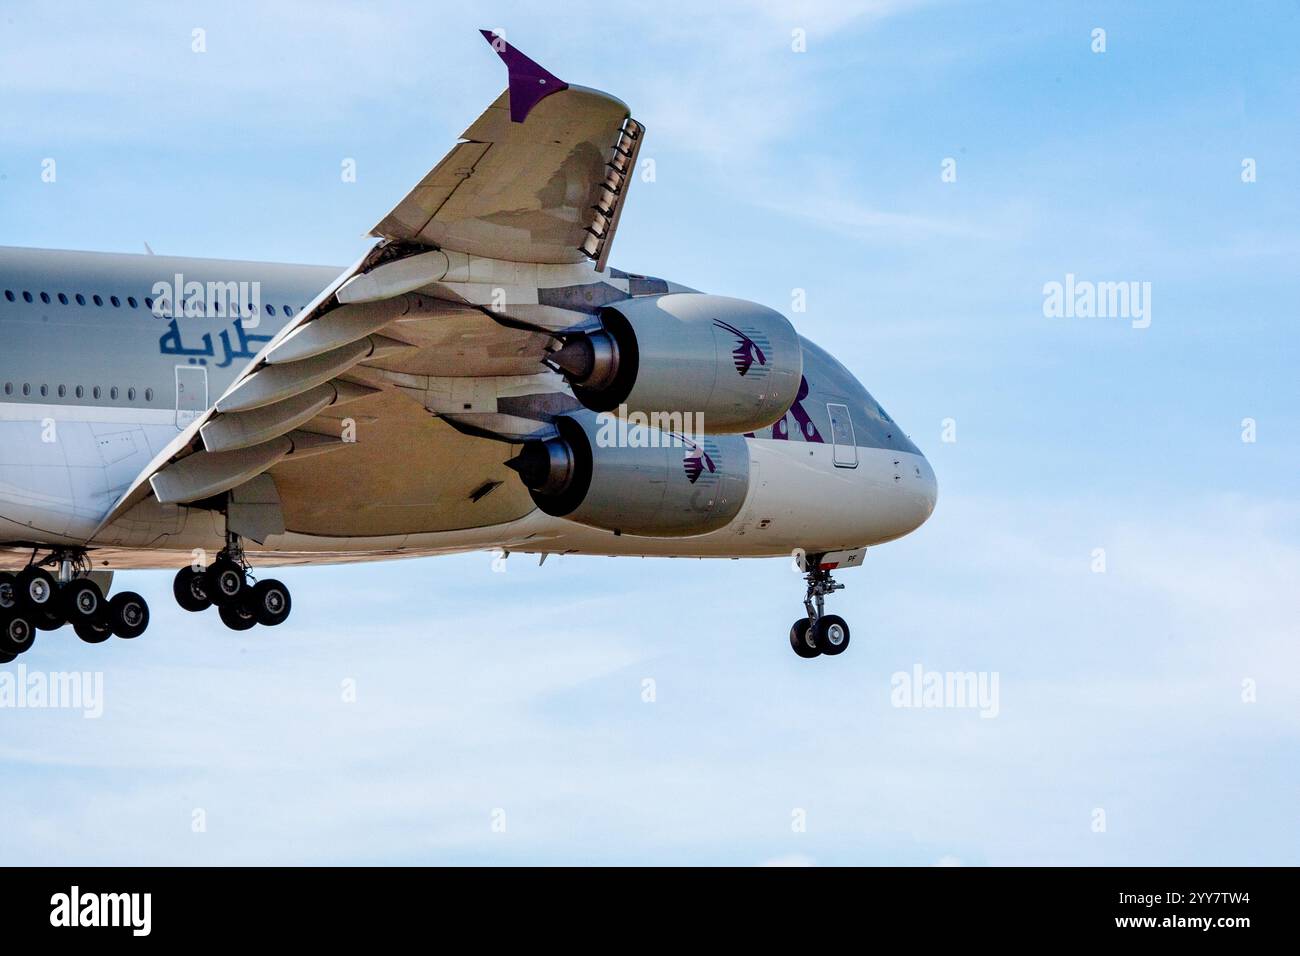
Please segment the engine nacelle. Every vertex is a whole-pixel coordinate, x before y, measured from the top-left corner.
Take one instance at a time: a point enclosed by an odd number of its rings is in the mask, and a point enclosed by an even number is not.
[[[629,299],[600,310],[601,330],[569,337],[562,348],[549,357],[565,376],[578,400],[591,411],[612,411],[625,404],[628,411],[655,415],[690,415],[697,431],[714,434],[751,432],[780,420],[794,403],[802,376],[802,351],[798,335],[789,321],[777,311],[743,300],[694,292]]]
[[[558,438],[527,442],[519,455],[506,463],[520,474],[535,503],[543,512],[593,527],[635,535],[675,537],[702,534],[725,526],[739,513],[749,486],[749,457],[746,439],[737,435],[681,436],[645,426],[631,426],[614,416],[581,414],[557,418]]]

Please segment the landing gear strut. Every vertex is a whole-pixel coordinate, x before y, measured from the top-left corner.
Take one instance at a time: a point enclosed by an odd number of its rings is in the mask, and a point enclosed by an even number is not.
[[[215,605],[222,622],[232,630],[243,631],[256,625],[277,626],[288,618],[292,605],[290,592],[282,582],[271,578],[253,582],[250,575],[251,569],[245,558],[241,540],[237,534],[227,532],[226,545],[207,568],[190,566],[180,570],[174,579],[173,592],[178,604],[187,611],[199,612]]]
[[[122,592],[107,600],[100,587],[90,576],[91,566],[86,552],[81,549],[57,549],[38,562],[34,561],[19,573],[0,572],[0,663],[7,663],[31,647],[37,630],[54,631],[70,623],[80,638],[87,643],[100,643],[115,635],[130,640],[143,633],[149,622],[149,604],[135,592]],[[54,568],[53,574],[45,566]]]
[[[845,587],[832,579],[829,569],[822,568],[820,563],[821,555],[808,555],[805,560],[807,588],[804,603],[808,615],[796,621],[790,629],[790,644],[795,653],[802,658],[812,658],[820,655],[835,656],[847,649],[850,641],[849,625],[841,617],[824,613],[824,600],[826,596]]]

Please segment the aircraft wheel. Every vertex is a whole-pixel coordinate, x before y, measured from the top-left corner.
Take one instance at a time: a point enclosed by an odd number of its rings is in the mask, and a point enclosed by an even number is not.
[[[113,633],[124,639],[133,639],[144,633],[150,621],[150,614],[147,602],[137,592],[120,592],[112,598],[108,606],[108,619]]]
[[[188,566],[178,571],[173,583],[173,594],[179,606],[186,611],[199,612],[208,609],[213,603],[208,590],[206,572],[202,569],[197,570]]]
[[[64,616],[68,622],[74,623],[85,620],[93,620],[102,612],[105,606],[104,597],[100,588],[94,581],[88,578],[81,578],[67,584],[60,590],[60,602]]]
[[[220,607],[238,605],[247,588],[247,579],[243,568],[234,561],[226,557],[219,557],[207,570],[205,576],[205,586],[212,601]]]
[[[218,613],[223,623],[233,631],[245,631],[257,625],[257,619],[251,606],[242,601],[231,604],[223,604],[218,607]]]
[[[28,612],[27,615],[31,622],[39,631],[57,631],[69,622],[58,607],[48,607],[44,609]]]
[[[823,653],[812,641],[810,632],[810,621],[805,617],[799,619],[791,626],[789,638],[791,646],[795,653],[802,658],[813,658]]]
[[[109,639],[113,632],[106,612],[92,619],[75,622],[73,626],[76,633],[83,642],[90,644],[99,644]]]
[[[13,610],[17,606],[18,596],[16,590],[16,576],[10,572],[0,571],[0,613]]]
[[[257,583],[252,589],[251,600],[251,607],[257,623],[267,626],[276,626],[283,623],[290,614],[292,603],[290,592],[282,582],[274,579],[267,579]]]
[[[42,568],[29,566],[17,575],[15,582],[15,589],[18,605],[30,610],[42,610],[56,603],[58,591],[54,578]]]
[[[844,619],[836,615],[823,615],[813,627],[812,639],[821,653],[831,656],[837,655],[846,650],[850,642],[850,635],[849,628]]]
[[[0,618],[0,650],[16,656],[28,650],[34,642],[36,631],[29,618],[24,614],[17,614],[9,613]]]

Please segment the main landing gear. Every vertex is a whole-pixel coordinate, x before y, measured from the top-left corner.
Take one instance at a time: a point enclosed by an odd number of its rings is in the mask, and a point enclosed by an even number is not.
[[[146,631],[150,616],[147,602],[135,592],[121,592],[108,599],[97,583],[89,577],[90,565],[84,551],[56,551],[38,564],[34,562],[17,574],[0,571],[0,664],[7,663],[32,647],[37,631],[54,631],[70,624],[81,639],[88,643],[100,643],[115,635],[124,639],[134,639]],[[56,574],[44,569],[47,564],[55,567]]]
[[[291,613],[292,601],[288,588],[279,580],[269,579],[254,582],[250,577],[250,568],[245,559],[239,537],[233,534],[227,534],[227,545],[207,568],[190,566],[180,570],[174,580],[173,589],[176,602],[186,611],[199,612],[215,606],[223,623],[232,630],[245,631],[257,625],[276,626],[283,623]]]
[[[795,621],[790,630],[790,644],[795,653],[802,658],[812,658],[822,655],[833,656],[843,653],[850,644],[850,631],[847,622],[841,617],[824,613],[824,597],[845,586],[832,580],[830,571],[820,566],[820,555],[808,555],[805,560],[807,589],[804,601],[808,616]]]

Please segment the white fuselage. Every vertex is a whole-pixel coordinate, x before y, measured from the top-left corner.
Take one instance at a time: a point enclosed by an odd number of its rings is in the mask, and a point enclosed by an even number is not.
[[[67,546],[93,548],[96,564],[122,568],[181,566],[192,549],[218,550],[224,541],[220,514],[191,507],[158,507],[121,525],[102,525],[126,489],[209,403],[214,402],[248,360],[248,346],[211,345],[201,362],[190,352],[159,352],[160,325],[142,306],[128,310],[126,298],[144,300],[147,276],[201,268],[202,259],[154,261],[148,257],[0,250],[0,296],[0,337],[0,568],[23,566],[33,549]],[[744,557],[857,548],[895,539],[922,525],[936,505],[936,479],[928,462],[901,434],[886,448],[862,438],[868,418],[885,430],[897,427],[839,364],[806,342],[805,353],[819,371],[805,404],[823,414],[827,397],[853,413],[860,436],[847,448],[828,434],[812,442],[768,428],[747,439],[750,473],[748,491],[736,518],[719,530],[687,537],[657,538],[602,531],[526,508],[507,521],[476,522],[468,506],[463,524],[445,530],[366,533],[351,526],[347,534],[296,531],[293,527],[248,551],[262,563],[323,563],[490,549],[544,553],[709,557]],[[261,331],[270,336],[324,284],[335,269],[221,263],[224,277],[263,269],[264,299],[278,310]]]

